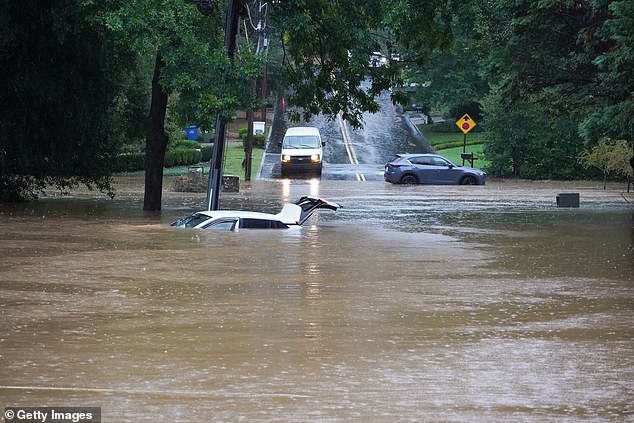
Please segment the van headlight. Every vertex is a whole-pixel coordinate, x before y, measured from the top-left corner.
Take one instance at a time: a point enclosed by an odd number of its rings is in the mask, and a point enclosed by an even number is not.
[[[283,155],[282,158],[282,162],[286,163],[290,162],[291,158],[291,156],[289,155]]]
[[[315,163],[319,163],[320,161],[320,155],[318,154],[315,154],[311,155],[311,161]]]

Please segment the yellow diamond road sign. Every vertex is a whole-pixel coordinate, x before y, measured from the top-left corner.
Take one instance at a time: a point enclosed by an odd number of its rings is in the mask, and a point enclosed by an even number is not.
[[[456,120],[456,124],[464,134],[466,134],[473,129],[476,125],[476,124],[471,118],[468,114],[463,115],[457,122]]]

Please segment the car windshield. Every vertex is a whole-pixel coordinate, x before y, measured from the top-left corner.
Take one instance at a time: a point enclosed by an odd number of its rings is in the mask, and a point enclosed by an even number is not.
[[[195,213],[195,214],[182,218],[171,224],[171,226],[179,227],[192,228],[211,218],[199,213]]]
[[[285,136],[282,147],[286,149],[312,149],[319,148],[320,144],[319,136],[311,135],[307,135],[303,136]]]

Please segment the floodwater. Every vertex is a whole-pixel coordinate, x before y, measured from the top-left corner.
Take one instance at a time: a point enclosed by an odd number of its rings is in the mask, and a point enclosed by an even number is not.
[[[484,187],[395,186],[380,182],[326,181],[260,181],[222,199],[223,208],[242,208],[276,212],[283,202],[311,193],[339,202],[345,207],[336,212],[323,211],[301,230],[219,233],[170,228],[167,223],[202,206],[205,195],[165,193],[163,213],[144,214],[137,180],[122,180],[115,200],[80,191],[67,198],[53,196],[28,204],[0,207],[0,406],[99,406],[105,422],[252,422],[587,421],[634,420],[634,211],[632,194],[621,194],[621,186],[603,191],[598,184],[565,184],[492,181]],[[558,192],[581,192],[580,209],[557,209],[553,202]]]

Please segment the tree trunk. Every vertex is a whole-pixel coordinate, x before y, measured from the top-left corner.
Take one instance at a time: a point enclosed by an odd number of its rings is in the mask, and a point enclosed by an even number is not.
[[[159,83],[160,74],[164,64],[161,55],[157,54],[152,82],[152,89],[150,110],[147,123],[146,142],[145,173],[145,189],[143,210],[150,211],[157,211],[161,209],[163,172],[165,153],[168,141],[168,137],[164,130],[164,126],[167,106],[168,96]]]
[[[260,120],[265,123],[267,119],[267,110],[268,88],[268,72],[267,63],[264,63],[262,76],[261,83],[261,93],[263,106],[261,109],[261,116]]]
[[[245,173],[245,181],[251,181],[252,166],[253,144],[254,137],[253,134],[253,126],[254,116],[253,110],[249,109],[247,112],[247,136],[245,145],[244,149],[245,155],[244,163],[245,163],[244,169]]]
[[[250,108],[247,111],[247,136],[244,150],[245,152],[245,181],[251,181],[252,171],[252,158],[253,154],[254,134],[253,136],[254,128],[254,110]],[[251,83],[251,94],[255,97],[256,93],[257,83],[255,79],[252,79],[250,85]]]

